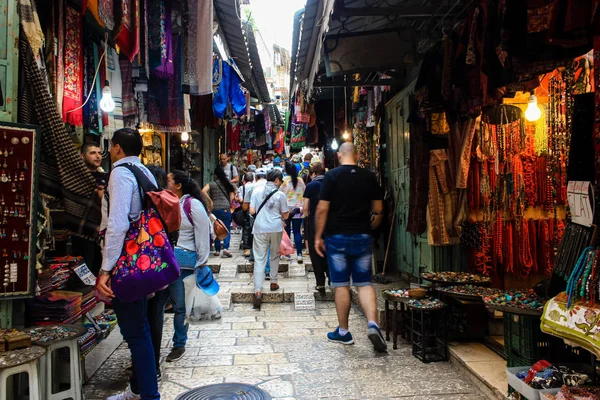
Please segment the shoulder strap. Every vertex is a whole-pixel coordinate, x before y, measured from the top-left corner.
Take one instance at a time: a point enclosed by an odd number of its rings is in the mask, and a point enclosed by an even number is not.
[[[188,219],[192,225],[193,227],[194,225],[193,219],[191,216],[191,204],[192,198],[188,196],[184,201],[183,206],[184,211]]]
[[[232,164],[230,164],[231,179],[235,178],[234,177],[233,174],[233,170],[234,168]]]
[[[114,168],[122,167],[126,168],[133,173],[136,179],[142,200],[144,199],[145,193],[158,190],[158,188],[144,173],[140,168],[136,167],[130,163],[129,163],[119,165]]]
[[[255,219],[257,217],[259,213],[262,209],[266,203],[275,193],[279,191],[277,188],[276,190],[272,191],[265,199],[259,207],[255,215]]]
[[[215,180],[215,183],[219,188],[225,197],[228,202],[230,200],[229,196],[224,189],[217,180],[216,182]]]

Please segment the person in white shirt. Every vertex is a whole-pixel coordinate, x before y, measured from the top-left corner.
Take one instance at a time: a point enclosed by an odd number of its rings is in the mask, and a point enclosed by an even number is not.
[[[220,164],[224,171],[227,178],[230,182],[234,186],[239,183],[239,176],[237,168],[230,163],[230,157],[224,153],[220,155]]]
[[[255,217],[253,232],[254,237],[253,250],[255,260],[254,265],[254,285],[255,295],[253,303],[255,309],[260,310],[262,299],[262,290],[265,278],[265,270],[268,258],[271,258],[270,277],[271,281],[270,288],[272,292],[278,290],[277,278],[279,265],[279,247],[282,239],[283,225],[289,214],[289,210],[286,197],[279,189],[283,181],[283,174],[276,168],[267,173],[267,184],[263,187],[254,188],[250,204],[250,211]]]

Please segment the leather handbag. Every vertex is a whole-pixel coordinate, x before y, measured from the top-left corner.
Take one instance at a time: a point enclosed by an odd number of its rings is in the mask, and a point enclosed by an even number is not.
[[[224,223],[213,215],[211,213],[211,221],[213,222],[214,232],[217,239],[218,240],[223,240],[228,236],[229,232]]]

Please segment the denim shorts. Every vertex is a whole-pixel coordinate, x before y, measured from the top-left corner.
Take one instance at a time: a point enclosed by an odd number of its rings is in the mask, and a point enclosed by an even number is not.
[[[373,240],[371,235],[365,234],[355,234],[351,235],[336,235],[325,238],[327,260],[329,265],[331,285],[334,287],[340,287],[349,286],[352,278],[352,284],[355,286],[366,286],[371,285],[372,272],[371,269]]]

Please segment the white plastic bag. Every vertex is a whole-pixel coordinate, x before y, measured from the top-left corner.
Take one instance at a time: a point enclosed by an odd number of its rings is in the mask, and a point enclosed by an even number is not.
[[[185,292],[186,318],[186,322],[190,324],[194,324],[218,321],[221,319],[221,315],[223,308],[217,295],[211,296],[207,295],[203,290],[196,285],[196,274],[192,274],[183,280]]]

